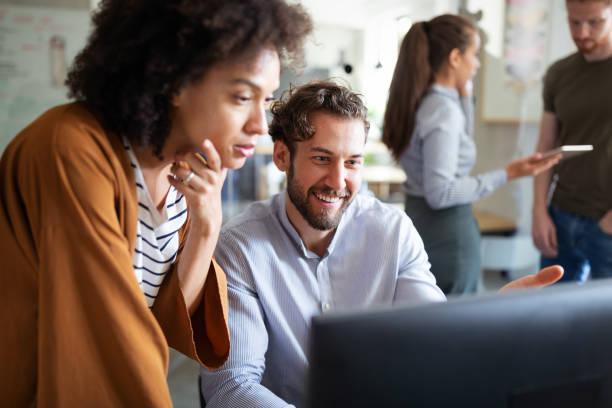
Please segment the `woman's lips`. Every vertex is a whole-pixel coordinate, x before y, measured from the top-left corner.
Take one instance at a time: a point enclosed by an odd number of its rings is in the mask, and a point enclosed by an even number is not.
[[[253,144],[247,144],[245,145],[235,145],[235,149],[240,152],[243,156],[248,157],[246,158],[253,156],[255,151],[255,145]]]

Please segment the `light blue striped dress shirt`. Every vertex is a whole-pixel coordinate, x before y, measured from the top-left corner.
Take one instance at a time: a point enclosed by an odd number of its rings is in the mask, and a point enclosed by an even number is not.
[[[400,158],[400,164],[408,177],[404,184],[405,190],[409,195],[423,197],[432,209],[448,208],[455,205],[471,203],[488,195],[507,182],[507,175],[504,169],[500,169],[474,176],[470,176],[476,157],[476,147],[472,137],[473,131],[473,104],[470,98],[460,98],[457,90],[434,84],[419,106],[416,116],[416,125],[409,146]]]
[[[303,404],[308,363],[307,351],[312,316],[334,310],[352,309],[403,302],[444,301],[445,297],[435,283],[421,238],[405,213],[370,196],[357,195],[344,214],[325,256],[320,257],[307,249],[286,215],[286,195],[282,193],[269,200],[250,205],[244,213],[230,220],[222,229],[215,253],[216,259],[227,274],[231,341],[231,350],[228,362],[218,370],[202,369],[202,390],[208,407],[284,407]]]

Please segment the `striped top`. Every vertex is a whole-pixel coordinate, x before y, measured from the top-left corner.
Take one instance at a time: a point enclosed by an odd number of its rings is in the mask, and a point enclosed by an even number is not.
[[[444,293],[436,286],[421,238],[405,213],[372,197],[358,194],[343,215],[325,255],[321,257],[307,249],[286,215],[286,194],[282,193],[267,201],[251,204],[244,213],[229,220],[223,228],[215,250],[215,258],[227,274],[231,352],[228,362],[218,370],[201,369],[203,394],[208,408],[276,407],[299,406],[304,404],[311,319],[314,315],[341,310],[349,310],[407,302],[445,301]]]
[[[462,204],[471,203],[488,195],[507,182],[507,175],[504,168],[473,176],[469,176],[476,159],[476,148],[473,138],[473,104],[470,98],[460,98],[457,90],[434,84],[422,101],[416,113],[416,125],[409,146],[399,159],[407,177],[404,187],[407,194],[424,198],[432,209],[440,209]]]
[[[150,196],[141,170],[135,155],[128,141],[124,138],[124,146],[130,158],[131,165],[133,169],[137,188],[138,206],[138,214],[137,235],[133,260],[134,272],[149,307],[153,306],[163,280],[176,258],[179,245],[179,236],[178,232],[184,224],[187,218],[187,205],[184,196],[171,186],[167,195],[165,204],[161,214],[157,209]]]

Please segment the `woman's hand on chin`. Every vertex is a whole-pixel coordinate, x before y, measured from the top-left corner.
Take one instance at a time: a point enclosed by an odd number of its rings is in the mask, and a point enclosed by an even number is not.
[[[177,155],[175,164],[171,167],[172,174],[168,176],[170,183],[185,196],[191,221],[191,229],[197,231],[205,237],[217,237],[220,230],[222,221],[221,191],[228,170],[222,167],[221,158],[213,145],[209,140],[205,140],[202,147],[202,154],[188,153]],[[203,154],[207,159],[202,158]]]

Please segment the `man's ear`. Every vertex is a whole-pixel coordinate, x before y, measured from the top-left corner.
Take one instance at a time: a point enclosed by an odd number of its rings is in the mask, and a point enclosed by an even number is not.
[[[273,160],[279,170],[285,172],[290,168],[290,162],[291,158],[290,156],[290,152],[287,146],[284,142],[280,141],[275,141],[273,151]]]

